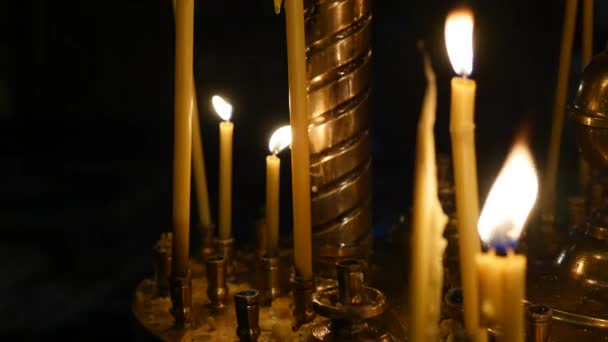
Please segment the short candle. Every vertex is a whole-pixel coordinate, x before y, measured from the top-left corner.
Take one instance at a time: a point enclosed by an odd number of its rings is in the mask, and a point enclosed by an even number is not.
[[[271,154],[267,156],[266,161],[267,172],[266,179],[266,223],[268,247],[267,248],[267,254],[270,258],[278,256],[279,227],[280,211],[280,160],[277,154],[291,144],[291,127],[287,125],[276,130],[272,135],[269,142],[269,149]]]
[[[220,136],[219,183],[219,239],[226,240],[232,237],[231,227],[232,211],[232,154],[233,134],[234,124],[230,121],[232,114],[232,105],[218,95],[212,96],[212,104],[217,114],[224,120],[219,124]]]
[[[526,220],[536,200],[538,189],[538,182],[532,157],[527,147],[520,143],[512,149],[489,194],[479,220],[478,229],[481,239],[490,250],[477,256],[476,261],[480,293],[480,310],[485,326],[502,328],[504,341],[523,342],[525,335],[524,312],[526,257],[514,252],[518,240],[525,225]]]

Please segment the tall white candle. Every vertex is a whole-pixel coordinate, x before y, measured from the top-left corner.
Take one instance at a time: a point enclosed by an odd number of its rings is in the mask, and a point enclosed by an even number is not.
[[[466,78],[472,73],[473,49],[473,14],[467,10],[458,10],[451,13],[446,20],[445,29],[445,37],[448,54],[455,72],[462,76],[452,78],[451,86],[450,131],[451,137],[454,178],[456,189],[456,211],[459,239],[460,263],[464,305],[464,319],[465,327],[470,338],[475,341],[484,341],[487,337],[485,333],[479,329],[479,323],[477,282],[475,265],[475,257],[480,251],[480,242],[476,233],[477,220],[479,213],[475,145],[475,126],[474,119],[476,84],[474,80]]]
[[[175,83],[173,171],[173,215],[172,219],[173,227],[173,272],[175,276],[184,277],[188,271],[189,249],[191,161],[192,108],[194,95],[192,78],[193,72],[193,26],[194,0],[177,0],[175,7]]]

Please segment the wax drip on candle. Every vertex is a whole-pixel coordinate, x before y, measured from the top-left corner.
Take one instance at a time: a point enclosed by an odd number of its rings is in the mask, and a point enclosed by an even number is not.
[[[536,200],[538,189],[538,182],[533,160],[529,150],[524,144],[518,143],[513,148],[489,193],[478,222],[478,232],[485,246],[504,253],[515,248],[529,214]]]

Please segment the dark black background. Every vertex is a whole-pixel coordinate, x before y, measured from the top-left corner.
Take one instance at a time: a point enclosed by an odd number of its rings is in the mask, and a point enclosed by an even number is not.
[[[130,304],[136,283],[152,272],[151,247],[161,231],[170,229],[173,90],[173,23],[170,0],[109,0],[71,1],[25,0],[3,3],[1,25],[7,33],[0,46],[0,229],[0,336],[13,336],[20,340],[37,340],[43,337],[90,340],[114,336],[134,340]],[[195,69],[213,214],[217,189],[217,117],[210,112],[208,99],[216,92],[225,95],[235,106],[234,205],[235,233],[240,244],[252,241],[254,220],[264,196],[264,160],[269,133],[278,126],[288,122],[287,79],[284,15],[274,15],[272,0],[196,1]],[[473,77],[478,83],[476,120],[480,189],[482,200],[521,124],[531,126],[531,142],[541,172],[547,151],[564,2],[560,1],[469,1],[476,14],[476,46]],[[371,108],[374,168],[374,228],[380,235],[410,204],[415,125],[424,87],[415,41],[423,39],[431,53],[438,79],[439,92],[436,135],[438,150],[449,151],[448,117],[449,81],[453,74],[444,49],[443,27],[446,14],[457,2],[438,0],[412,1],[375,0],[373,7],[373,102]],[[566,125],[559,182],[564,192],[573,190],[576,150],[571,128]],[[595,52],[602,50],[608,37],[608,3],[596,1]],[[573,49],[572,90],[580,72],[580,25]],[[290,205],[289,169],[283,167],[283,206]],[[283,215],[283,232],[289,233],[290,215]]]

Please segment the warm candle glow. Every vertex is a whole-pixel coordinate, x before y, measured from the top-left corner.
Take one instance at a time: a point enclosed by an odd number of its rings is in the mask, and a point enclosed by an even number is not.
[[[467,9],[460,9],[450,13],[446,19],[445,28],[445,38],[448,55],[453,68],[458,75],[467,76],[472,73],[473,51],[473,30],[474,24],[473,15],[471,11]]]
[[[271,137],[269,141],[269,149],[272,154],[277,154],[285,148],[291,144],[292,138],[291,125],[287,125],[282,127],[281,127],[274,132]]]
[[[213,107],[216,112],[224,121],[228,121],[231,119],[232,113],[233,108],[231,104],[218,95],[214,95],[212,98],[212,103]]]
[[[494,247],[499,246],[510,245],[516,242],[522,231],[526,220],[535,203],[538,191],[538,182],[533,160],[528,147],[523,144],[519,143],[514,146],[490,191],[480,216],[478,224],[479,235],[484,243]]]

